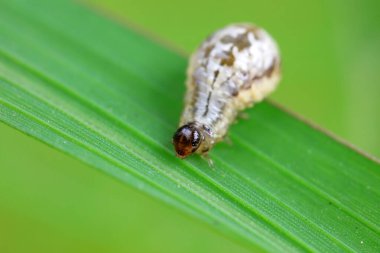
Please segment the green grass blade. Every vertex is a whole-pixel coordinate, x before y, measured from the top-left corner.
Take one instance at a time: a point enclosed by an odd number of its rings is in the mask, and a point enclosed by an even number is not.
[[[64,1],[40,1],[28,4],[22,0],[0,4],[0,120],[133,186],[207,222],[220,231],[246,243],[248,247],[257,248],[270,252],[299,252],[310,251],[333,252],[376,252],[380,250],[380,165],[357,153],[266,102],[249,111],[250,119],[233,126],[231,130],[232,146],[221,143],[210,153],[216,165],[214,171],[198,156],[182,161],[174,156],[170,141],[177,125],[182,106],[186,62],[184,58],[133,31],[107,20],[83,7]]]

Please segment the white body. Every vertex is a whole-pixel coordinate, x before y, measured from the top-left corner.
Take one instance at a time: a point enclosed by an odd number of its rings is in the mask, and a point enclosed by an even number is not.
[[[196,151],[199,153],[205,153],[212,147],[214,143],[221,140],[226,134],[229,126],[235,119],[238,112],[260,101],[275,89],[280,77],[280,57],[276,43],[264,30],[249,24],[234,24],[226,27],[214,33],[195,51],[190,60],[187,75],[187,91],[185,99],[185,108],[182,115],[180,125],[195,122],[197,126],[204,130],[205,140],[201,148]]]

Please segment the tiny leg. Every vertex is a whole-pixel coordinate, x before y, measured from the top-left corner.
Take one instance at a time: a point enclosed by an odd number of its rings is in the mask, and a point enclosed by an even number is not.
[[[208,154],[209,153],[203,153],[201,157],[205,160],[206,160],[210,168],[212,169],[216,168],[214,167],[214,163],[213,161]]]

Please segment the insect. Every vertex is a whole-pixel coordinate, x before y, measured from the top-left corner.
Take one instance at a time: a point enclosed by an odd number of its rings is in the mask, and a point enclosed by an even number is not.
[[[262,100],[275,89],[280,79],[280,60],[279,51],[276,43],[266,31],[252,24],[232,24],[217,31],[204,41],[191,57],[189,63],[186,82],[187,90],[185,97],[185,106],[180,121],[180,126],[173,136],[173,144],[178,158],[184,158],[193,153],[204,155],[218,142],[224,139],[230,126],[236,119],[240,111]]]

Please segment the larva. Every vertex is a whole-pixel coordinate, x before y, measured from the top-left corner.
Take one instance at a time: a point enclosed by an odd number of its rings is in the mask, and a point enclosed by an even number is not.
[[[184,158],[193,153],[206,154],[212,148],[214,144],[222,140],[226,135],[229,127],[240,111],[259,102],[275,89],[280,79],[280,60],[279,51],[276,43],[266,31],[251,24],[233,24],[219,30],[214,33],[200,45],[200,46],[191,56],[187,72],[185,106],[180,121],[180,126],[173,136],[173,142],[177,157]]]

